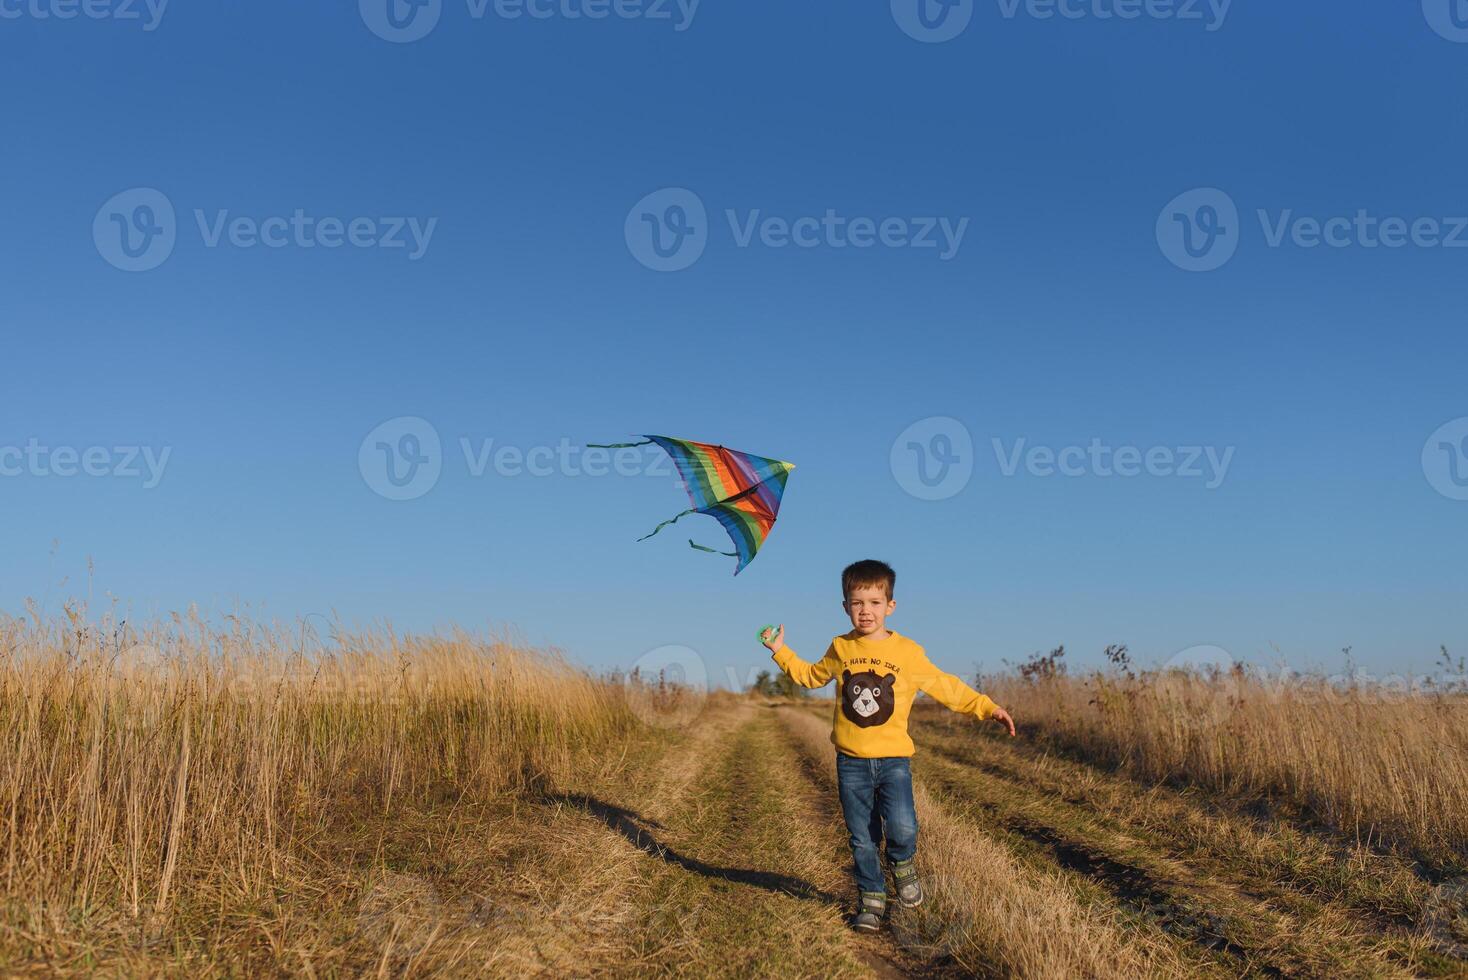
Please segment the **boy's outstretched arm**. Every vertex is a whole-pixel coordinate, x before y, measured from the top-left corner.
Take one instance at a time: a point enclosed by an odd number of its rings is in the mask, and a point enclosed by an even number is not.
[[[761,637],[761,642],[771,651],[775,663],[800,686],[808,688],[819,688],[828,683],[833,675],[834,665],[839,663],[833,644],[819,662],[811,663],[800,658],[783,642],[783,624],[772,633]]]
[[[955,675],[945,672],[926,659],[919,681],[919,688],[950,709],[960,713],[971,714],[982,720],[993,720],[1005,726],[1011,738],[1017,735],[1015,724],[1009,713],[984,694],[976,691]]]

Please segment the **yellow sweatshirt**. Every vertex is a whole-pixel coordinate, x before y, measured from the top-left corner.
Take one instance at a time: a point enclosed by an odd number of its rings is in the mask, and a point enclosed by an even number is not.
[[[920,689],[952,710],[987,720],[997,706],[991,699],[967,686],[961,679],[934,666],[920,645],[892,630],[884,640],[871,640],[854,631],[834,638],[822,659],[814,664],[803,660],[786,644],[773,654],[774,662],[800,686],[818,689],[834,678],[841,684],[836,697],[831,742],[844,754],[865,758],[912,756],[915,747],[906,729],[912,701]]]

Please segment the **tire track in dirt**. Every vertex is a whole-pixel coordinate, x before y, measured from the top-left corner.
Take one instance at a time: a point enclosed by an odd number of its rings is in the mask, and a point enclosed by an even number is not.
[[[1178,843],[1150,829],[1090,806],[1026,761],[1022,753],[973,734],[917,733],[928,758],[923,776],[978,825],[1006,840],[1015,853],[1062,867],[1147,924],[1234,961],[1238,969],[1253,975],[1323,976],[1418,976],[1434,958],[1423,955],[1422,942],[1400,933],[1384,934],[1379,921],[1363,918],[1346,907],[1295,894],[1290,901],[1281,901],[1279,884],[1250,879],[1219,862],[1180,861]]]
[[[1411,931],[1421,917],[1434,885],[1409,861],[1296,826],[1288,821],[1245,813],[1199,791],[1138,784],[1131,778],[1021,743],[997,744],[939,720],[923,725],[913,733],[924,743],[958,755],[956,760],[1004,781],[1029,785],[1067,803],[1084,808],[1109,826],[1167,841],[1169,851],[1240,876],[1255,897],[1291,905],[1302,900],[1307,910],[1320,903],[1336,902],[1351,908],[1361,920],[1382,931]]]

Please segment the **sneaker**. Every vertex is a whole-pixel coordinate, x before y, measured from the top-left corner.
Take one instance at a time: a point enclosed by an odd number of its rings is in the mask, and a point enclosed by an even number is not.
[[[914,858],[906,861],[892,862],[891,868],[899,905],[905,909],[913,909],[921,905],[924,899],[924,893],[914,863]]]
[[[884,893],[862,891],[859,895],[859,901],[853,925],[856,930],[868,932],[876,932],[880,929],[882,917],[886,910],[886,897]]]

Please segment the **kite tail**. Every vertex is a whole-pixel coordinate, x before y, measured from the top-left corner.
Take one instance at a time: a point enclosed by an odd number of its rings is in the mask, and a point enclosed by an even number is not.
[[[606,448],[610,449],[625,448],[632,448],[655,443],[651,439],[640,442],[632,443],[606,444],[586,444],[586,448]]]
[[[702,551],[719,555],[739,558],[738,552],[720,552],[713,548],[697,544],[690,538],[689,543],[692,548]]]
[[[672,518],[661,522],[650,532],[637,540],[642,541],[656,534],[663,528],[674,523],[682,517],[699,512],[695,509],[690,508],[684,511]]]

